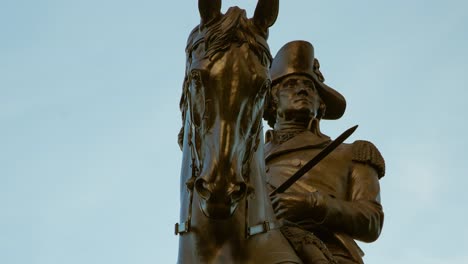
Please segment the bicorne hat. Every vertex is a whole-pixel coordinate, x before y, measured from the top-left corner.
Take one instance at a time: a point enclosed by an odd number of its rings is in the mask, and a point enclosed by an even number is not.
[[[319,62],[314,56],[314,48],[311,43],[304,41],[293,41],[286,44],[279,50],[272,63],[270,71],[273,86],[284,78],[293,74],[305,75],[310,77],[315,83],[319,94],[326,106],[325,115],[321,118],[326,119],[339,119],[344,114],[346,106],[346,99],[338,92],[324,83],[324,79],[323,76],[319,70]]]

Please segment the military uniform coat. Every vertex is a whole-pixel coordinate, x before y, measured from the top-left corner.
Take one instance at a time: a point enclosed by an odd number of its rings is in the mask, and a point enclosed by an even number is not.
[[[369,242],[375,241],[379,236],[383,223],[384,216],[380,200],[380,192],[379,179],[385,174],[385,166],[384,161],[378,150],[372,143],[365,141],[357,141],[351,144],[342,144],[289,188],[286,192],[301,192],[306,193],[319,192],[320,198],[318,206],[325,208],[326,213],[322,215],[304,215],[303,219],[295,222],[304,229],[313,232],[325,242],[333,253],[335,249],[330,243],[337,244],[349,254],[357,263],[363,263],[362,259],[363,253],[354,240]],[[267,181],[270,190],[279,186],[316,155],[331,141],[327,136],[318,136],[308,130],[299,134],[283,143],[277,144],[274,139],[266,143],[265,150]],[[267,140],[272,137],[267,134]],[[266,133],[275,133],[271,131]]]

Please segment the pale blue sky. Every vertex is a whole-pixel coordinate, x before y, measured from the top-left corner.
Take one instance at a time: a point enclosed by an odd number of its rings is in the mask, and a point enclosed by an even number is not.
[[[175,263],[177,254],[177,237],[173,235],[173,225],[179,218],[179,176],[181,156],[176,140],[181,121],[178,106],[185,63],[185,41],[190,31],[198,22],[197,1],[111,0],[52,1],[0,0],[0,191],[0,264],[116,264]],[[460,0],[353,1],[281,0],[279,18],[270,32],[270,45],[273,55],[286,42],[301,38],[313,43],[327,83],[344,94],[349,105],[342,120],[323,122],[323,131],[333,137],[354,124],[361,125],[350,140],[363,139],[373,141],[379,148],[387,161],[387,175],[381,181],[383,206],[386,216],[383,232],[377,243],[363,245],[367,264],[427,264],[468,263],[467,191],[468,180],[466,99],[468,95],[468,2]],[[232,5],[243,6],[251,15],[257,1],[233,0],[223,2],[223,10]]]

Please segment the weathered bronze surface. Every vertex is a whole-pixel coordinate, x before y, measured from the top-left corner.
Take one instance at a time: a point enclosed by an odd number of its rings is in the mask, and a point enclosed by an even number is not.
[[[180,220],[174,230],[179,237],[179,263],[362,263],[361,252],[353,240],[374,241],[378,236],[382,227],[383,215],[379,199],[379,179],[384,173],[384,164],[379,152],[371,143],[363,141],[341,145],[295,183],[284,193],[269,197],[268,193],[276,188],[329,143],[330,139],[319,131],[320,119],[337,119],[343,115],[346,104],[343,96],[325,84],[311,45],[303,40],[285,44],[273,61],[267,42],[268,28],[273,25],[278,14],[279,0],[259,0],[253,17],[248,19],[244,10],[232,6],[225,14],[221,14],[221,0],[199,0],[200,24],[188,35],[186,68],[181,103],[183,126],[179,135],[179,143],[183,152],[181,173]],[[275,128],[268,132],[265,146],[263,137],[262,116]]]

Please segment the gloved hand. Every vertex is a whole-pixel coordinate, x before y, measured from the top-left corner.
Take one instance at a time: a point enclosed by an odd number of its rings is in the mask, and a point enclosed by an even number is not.
[[[318,192],[306,193],[302,193],[296,192],[294,193],[282,193],[271,197],[273,208],[278,218],[283,218],[294,222],[302,220],[306,218],[310,218],[317,222],[321,222],[325,217],[326,213],[326,209],[324,205],[324,199],[322,195]]]

